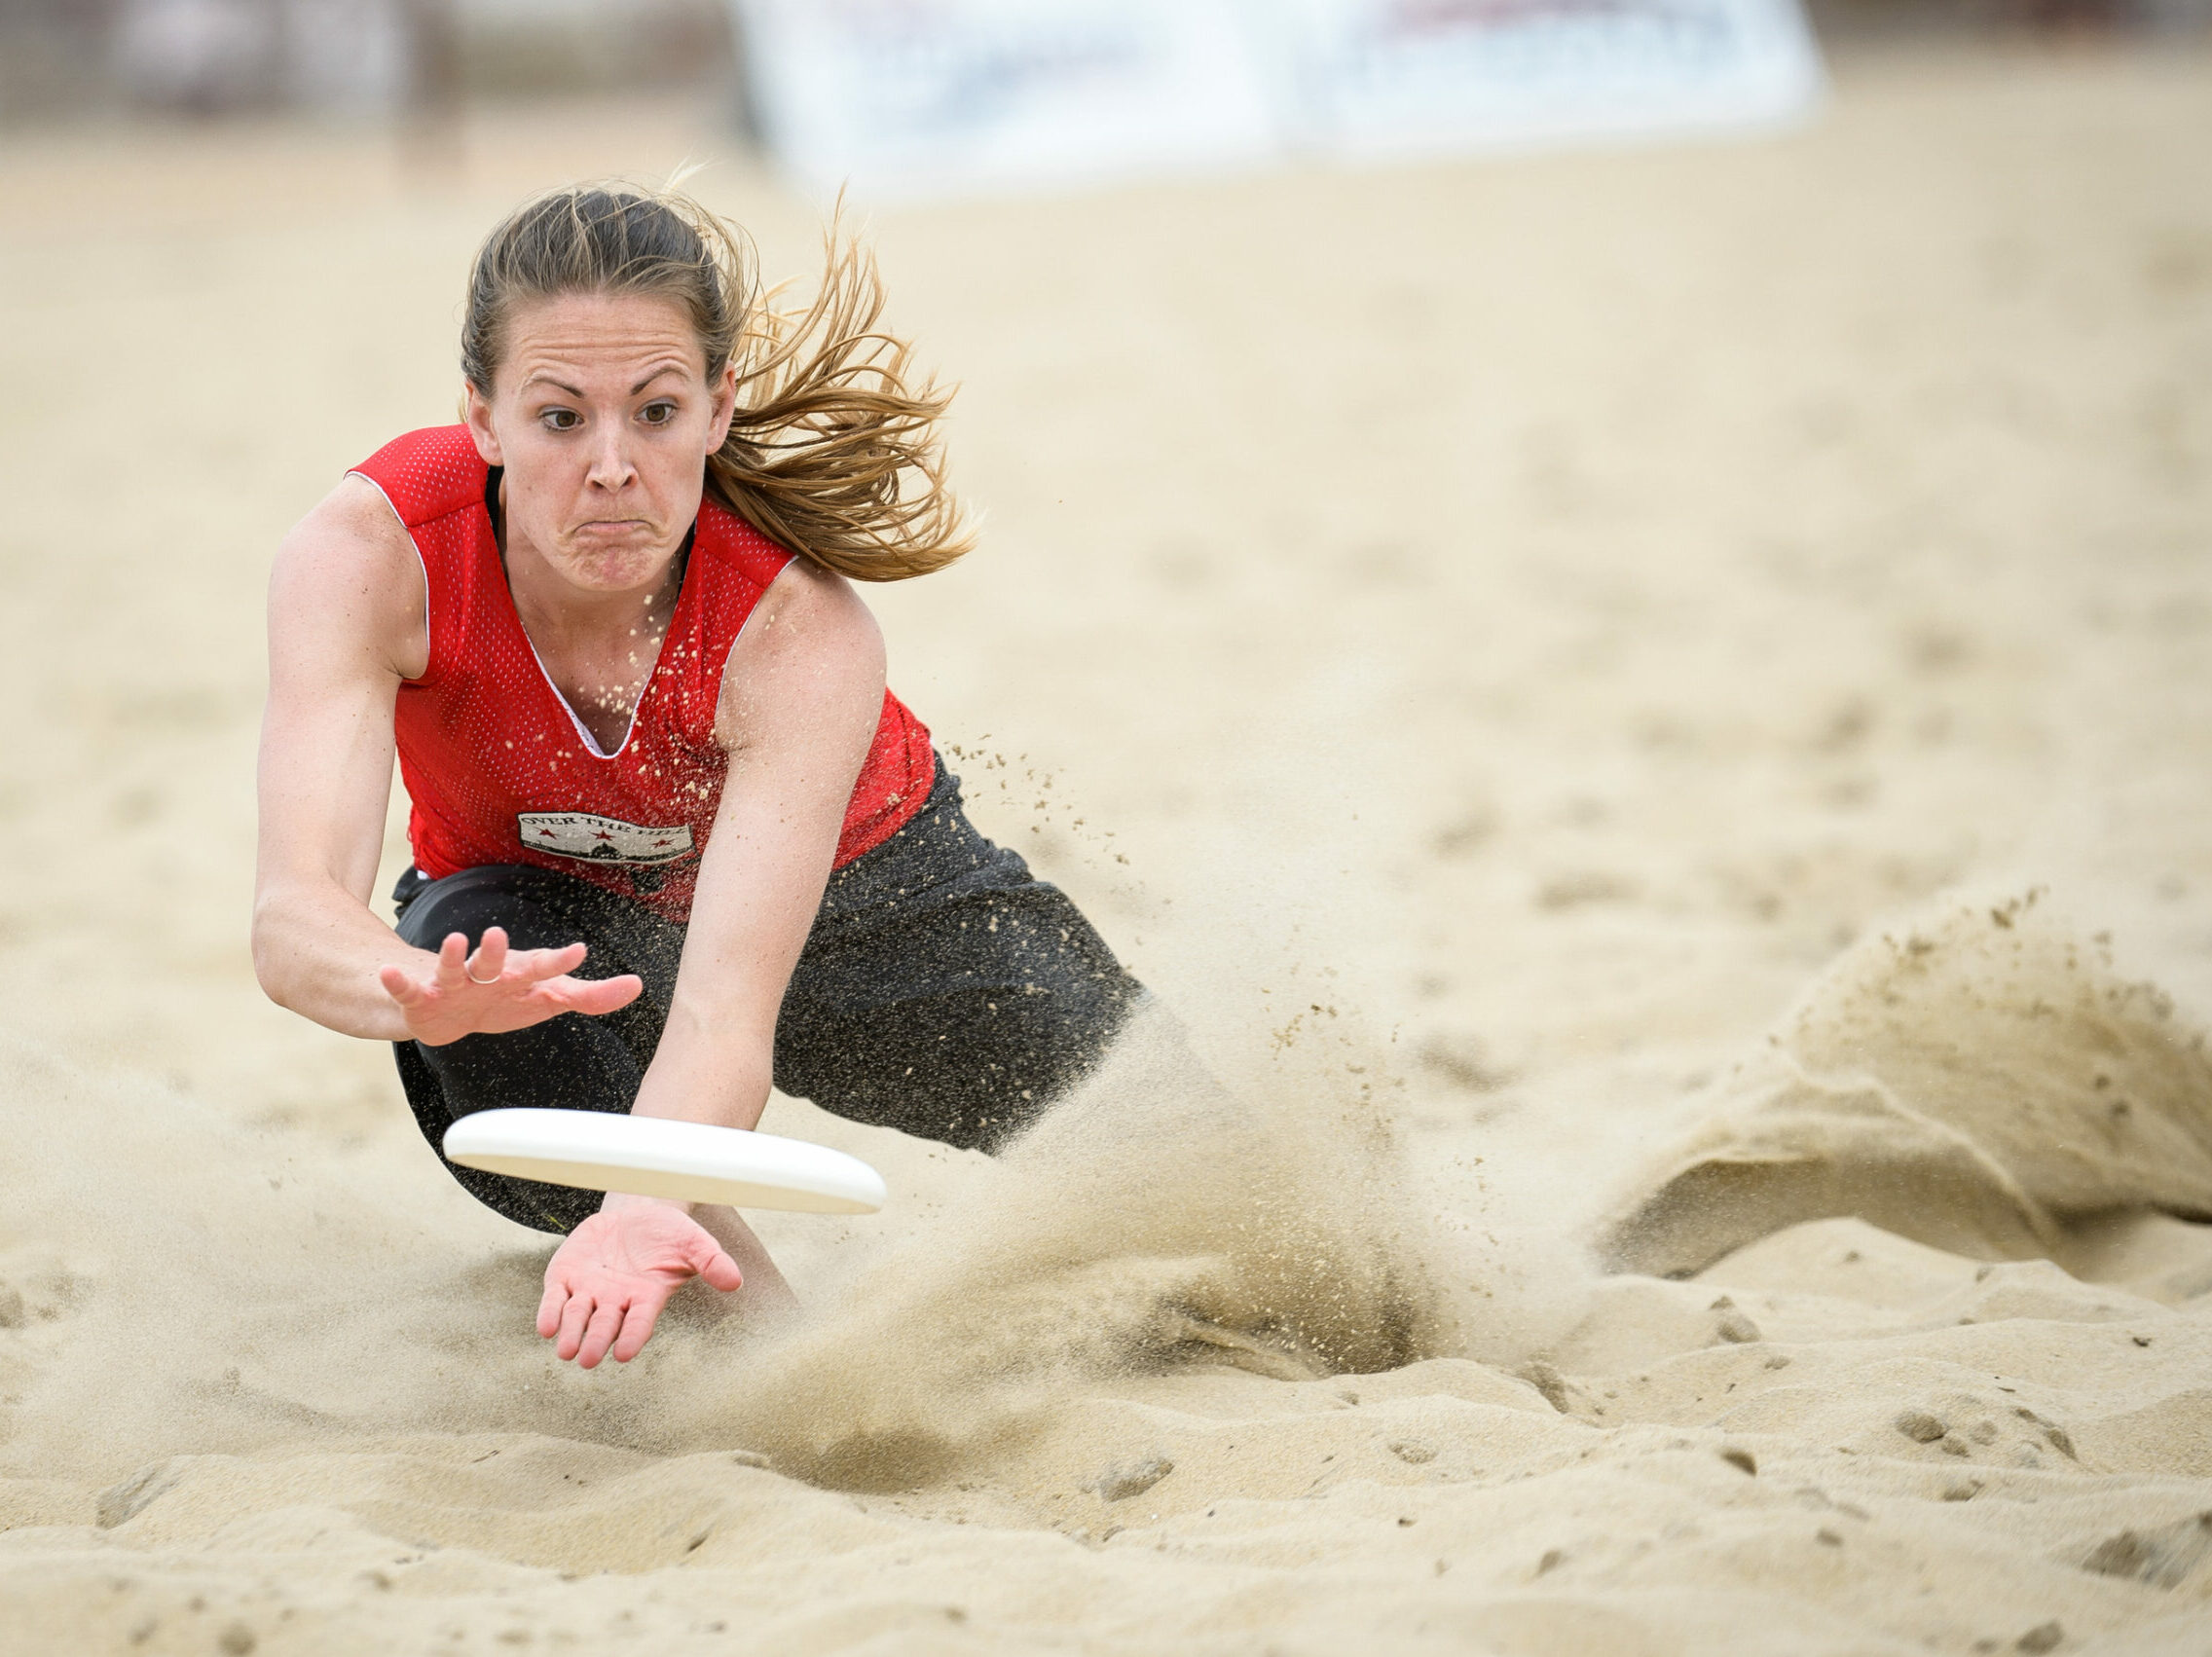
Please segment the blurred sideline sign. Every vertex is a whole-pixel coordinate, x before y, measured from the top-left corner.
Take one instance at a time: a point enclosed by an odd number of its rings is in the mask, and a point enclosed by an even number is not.
[[[1233,6],[1214,0],[734,0],[753,107],[766,141],[786,166],[811,187],[833,189],[848,178],[864,193],[880,196],[971,194],[1085,183],[1155,172],[1257,165],[1272,157],[1276,144],[1271,103]]]
[[[1816,48],[1794,0],[1293,0],[1303,24],[1293,52],[1297,122],[1309,143],[1324,153],[1364,159],[1777,125],[1807,113],[1824,87]]]
[[[806,186],[827,191],[846,182],[875,198],[989,194],[1257,166],[1287,155],[1368,160],[1771,126],[1805,114],[1822,94],[1820,60],[1795,0],[731,0],[746,58],[754,114],[779,161]]]

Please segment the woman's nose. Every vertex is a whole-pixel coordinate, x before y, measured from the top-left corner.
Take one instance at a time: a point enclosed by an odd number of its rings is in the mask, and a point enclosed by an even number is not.
[[[592,485],[610,491],[619,491],[635,478],[635,468],[628,455],[619,425],[605,430],[593,453],[589,480]]]

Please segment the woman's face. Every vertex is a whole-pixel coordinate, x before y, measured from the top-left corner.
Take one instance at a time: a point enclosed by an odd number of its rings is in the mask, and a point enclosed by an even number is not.
[[[535,555],[566,582],[588,592],[622,593],[657,586],[699,510],[707,457],[721,445],[734,412],[734,370],[727,366],[711,380],[684,310],[675,301],[648,296],[577,293],[524,304],[507,318],[505,351],[490,397],[468,387],[466,418],[481,457],[504,469],[503,498],[509,557]]]

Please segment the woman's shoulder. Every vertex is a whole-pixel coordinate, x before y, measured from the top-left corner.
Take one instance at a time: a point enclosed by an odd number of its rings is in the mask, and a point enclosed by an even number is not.
[[[350,471],[372,483],[384,494],[404,526],[411,530],[482,503],[488,470],[465,424],[422,428],[393,439]]]
[[[357,655],[390,665],[402,680],[424,672],[427,648],[424,568],[410,534],[376,489],[360,476],[349,474],[285,535],[273,562],[271,580],[272,649],[347,659]]]

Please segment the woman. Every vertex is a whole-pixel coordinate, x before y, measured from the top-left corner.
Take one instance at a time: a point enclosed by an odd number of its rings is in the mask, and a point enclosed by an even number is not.
[[[710,213],[671,193],[574,187],[526,204],[491,235],[474,264],[461,335],[465,424],[401,436],[347,476],[283,542],[271,584],[271,689],[260,761],[261,836],[253,939],[259,980],[274,1000],[342,1033],[393,1042],[407,1098],[433,1148],[457,1115],[514,1104],[618,1111],[753,1128],[773,1084],[841,1114],[966,1147],[997,1147],[1095,1061],[1141,992],[1067,899],[973,828],[921,723],[885,688],[883,643],[850,581],[904,578],[944,567],[967,547],[937,464],[938,393],[905,384],[906,348],[874,327],[881,301],[870,268],[848,248],[803,315],[776,313],[751,286],[736,240]],[[759,1307],[790,1302],[790,1288],[733,1210],[549,1186],[446,1165],[471,1194],[505,1216],[567,1236],[548,1265],[537,1329],[585,1367],[638,1353],[671,1293],[694,1275]],[[396,931],[369,910],[395,750],[410,797],[414,865],[395,888]]]

